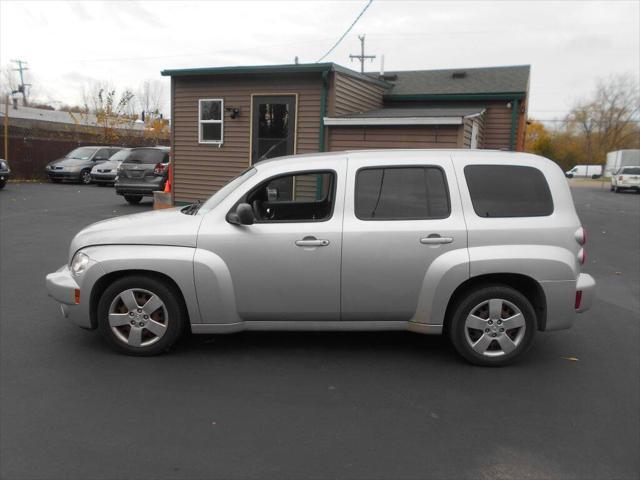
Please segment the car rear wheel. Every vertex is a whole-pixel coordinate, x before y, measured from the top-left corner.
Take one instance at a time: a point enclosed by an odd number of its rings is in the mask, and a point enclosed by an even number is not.
[[[92,180],[91,177],[90,170],[86,169],[88,170],[85,170],[81,171],[80,177],[81,183],[85,184],[86,185],[90,184]]]
[[[5,187],[6,183],[6,182],[7,181],[4,180],[0,181],[0,189],[3,189]]]
[[[476,289],[459,301],[454,308],[449,327],[449,335],[454,346],[460,355],[473,364],[484,366],[502,366],[511,363],[524,355],[531,346],[535,335],[537,322],[535,312],[527,298],[518,291],[504,285],[492,285]]]
[[[172,286],[158,279],[146,276],[137,275],[122,278],[111,284],[102,294],[97,309],[99,331],[110,346],[121,352],[132,355],[145,356],[157,355],[169,349],[179,338],[183,330],[186,316],[183,311],[179,295]]]
[[[132,205],[136,205],[140,203],[142,199],[142,196],[140,195],[125,195],[124,197],[127,202]]]

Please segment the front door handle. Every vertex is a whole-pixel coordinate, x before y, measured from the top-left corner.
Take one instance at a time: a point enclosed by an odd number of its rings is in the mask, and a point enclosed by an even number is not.
[[[451,237],[443,237],[438,234],[431,234],[431,235],[421,238],[420,241],[421,244],[432,245],[447,244],[452,243],[454,239]]]
[[[295,244],[300,247],[313,247],[328,246],[330,243],[330,241],[325,239],[318,239],[314,237],[305,237],[301,240],[295,240]]]

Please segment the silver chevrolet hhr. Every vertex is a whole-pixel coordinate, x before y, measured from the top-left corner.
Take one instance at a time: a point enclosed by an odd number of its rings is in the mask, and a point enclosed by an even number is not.
[[[536,332],[570,328],[577,313],[590,309],[596,285],[592,277],[579,271],[585,259],[585,233],[576,214],[564,173],[555,163],[536,155],[509,152],[456,150],[384,150],[305,155],[263,161],[236,177],[203,204],[125,216],[96,223],[79,232],[71,243],[68,264],[46,277],[49,294],[61,304],[63,315],[86,329],[98,329],[110,345],[127,354],[152,355],[166,351],[184,331],[207,334],[257,330],[405,330],[428,334],[446,334],[460,354],[470,362],[482,365],[504,365],[522,356],[532,344]]]

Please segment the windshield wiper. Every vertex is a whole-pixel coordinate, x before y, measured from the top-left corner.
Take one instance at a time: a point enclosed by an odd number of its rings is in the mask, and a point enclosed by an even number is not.
[[[189,215],[193,215],[198,211],[201,206],[201,201],[199,200],[194,203],[189,205],[181,210],[182,213]]]

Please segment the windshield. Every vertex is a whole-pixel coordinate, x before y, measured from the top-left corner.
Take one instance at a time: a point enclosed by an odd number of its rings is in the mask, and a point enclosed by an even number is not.
[[[169,156],[168,150],[151,148],[142,148],[138,149],[133,149],[129,151],[129,154],[124,161],[124,163],[136,163],[149,164],[166,163],[169,161],[168,154]]]
[[[621,173],[623,174],[632,175],[640,175],[640,167],[627,167],[629,168],[624,168]]]
[[[109,161],[120,162],[124,160],[128,155],[131,151],[130,149],[123,149],[121,150],[120,150],[109,158]]]
[[[80,147],[67,154],[65,158],[86,160],[90,158],[97,149],[94,147]]]
[[[198,210],[198,214],[204,214],[212,210],[218,205],[230,194],[237,188],[256,173],[256,169],[253,167],[246,170],[229,182],[207,200]]]

